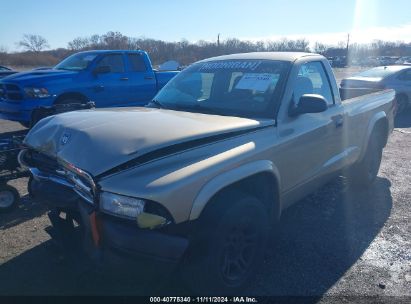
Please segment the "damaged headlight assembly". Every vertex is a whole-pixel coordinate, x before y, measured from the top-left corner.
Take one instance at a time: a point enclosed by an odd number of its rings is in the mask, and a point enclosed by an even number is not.
[[[104,213],[130,220],[135,220],[140,228],[146,228],[151,229],[158,228],[165,225],[169,223],[165,217],[156,214],[145,212],[147,208],[148,202],[144,200],[127,196],[125,196],[108,192],[102,192],[100,196],[100,210]]]

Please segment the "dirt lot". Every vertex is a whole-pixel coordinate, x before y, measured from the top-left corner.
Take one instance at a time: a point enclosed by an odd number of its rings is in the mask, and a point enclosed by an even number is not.
[[[311,302],[334,302],[360,300],[399,303],[411,302],[411,110],[396,120],[396,127],[384,152],[383,160],[377,181],[369,191],[354,191],[347,188],[343,179],[333,182],[289,209],[283,215],[278,242],[269,248],[262,271],[246,293],[256,295],[292,295],[312,296]],[[11,183],[18,188],[23,198],[20,207],[11,213],[0,215],[0,295],[29,295],[120,294],[183,295],[187,293],[172,276],[144,283],[145,279],[137,268],[132,279],[109,273],[95,273],[82,255],[76,255],[71,259],[61,260],[44,229],[49,225],[45,207],[27,199],[25,178]],[[0,129],[3,136],[20,128],[18,124],[0,121]]]

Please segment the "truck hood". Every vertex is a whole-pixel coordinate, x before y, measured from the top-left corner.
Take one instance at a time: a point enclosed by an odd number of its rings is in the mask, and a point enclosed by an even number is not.
[[[20,83],[25,82],[29,83],[34,82],[34,83],[44,81],[51,79],[66,77],[71,77],[78,74],[78,71],[57,70],[51,69],[46,70],[42,70],[22,72],[16,73],[1,79],[3,81]]]
[[[259,129],[274,124],[273,120],[258,121],[251,119],[213,115],[149,108],[122,108],[120,109],[104,109],[70,112],[46,118],[37,123],[25,138],[25,144],[30,147],[51,157],[63,160],[95,176],[106,173],[114,168],[131,163],[138,164],[175,153],[179,153],[196,146]]]

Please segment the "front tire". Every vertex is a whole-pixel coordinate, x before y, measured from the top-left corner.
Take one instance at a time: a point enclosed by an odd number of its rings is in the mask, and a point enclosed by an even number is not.
[[[67,98],[63,98],[65,99],[58,100],[53,104],[57,105],[61,105],[78,104],[85,104],[86,102],[87,101],[83,99]]]
[[[26,128],[30,128],[31,124],[31,122],[22,121],[18,122],[20,123],[20,125]]]
[[[183,266],[183,279],[190,289],[199,294],[237,294],[252,280],[264,257],[264,252],[269,231],[269,216],[264,204],[255,197],[237,193],[225,197],[225,201],[217,201],[215,205],[210,208],[199,221],[200,228],[190,248]]]
[[[85,104],[87,102],[86,101],[82,99],[64,98],[65,99],[57,100],[54,104],[54,106],[66,106],[74,104],[77,105]],[[35,111],[32,114],[31,120],[28,126],[30,128],[34,126],[37,122],[46,117],[53,114],[49,114],[39,113]]]

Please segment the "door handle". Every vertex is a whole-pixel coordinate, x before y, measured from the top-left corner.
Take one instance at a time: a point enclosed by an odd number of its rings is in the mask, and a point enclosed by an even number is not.
[[[119,79],[122,81],[126,81],[130,79],[127,77],[123,77]]]
[[[151,80],[155,78],[152,76],[145,76],[144,79],[149,80]]]

